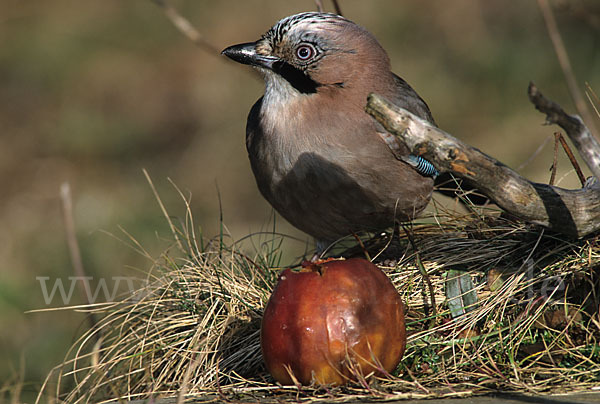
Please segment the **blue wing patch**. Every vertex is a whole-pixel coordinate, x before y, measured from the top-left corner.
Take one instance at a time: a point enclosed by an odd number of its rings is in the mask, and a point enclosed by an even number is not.
[[[434,166],[432,163],[420,156],[410,155],[404,160],[409,164],[418,172],[422,175],[425,176],[431,177],[435,179],[439,174],[438,170]]]

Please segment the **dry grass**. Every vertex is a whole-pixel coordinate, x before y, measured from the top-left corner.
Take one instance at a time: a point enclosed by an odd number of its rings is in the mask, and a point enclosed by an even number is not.
[[[179,228],[171,223],[176,236],[173,249],[159,257],[146,285],[117,303],[87,309],[101,318],[96,327],[86,332],[73,346],[64,362],[48,376],[39,398],[75,403],[177,396],[182,400],[201,396],[274,402],[284,400],[320,401],[345,401],[358,398],[387,399],[467,396],[495,391],[540,393],[589,390],[600,385],[600,241],[597,237],[570,241],[536,228],[498,218],[497,212],[483,211],[471,215],[442,214],[390,236],[380,236],[364,243],[392,280],[407,304],[408,350],[392,379],[371,379],[369,384],[340,388],[278,387],[262,367],[259,340],[260,317],[278,273],[281,249],[286,237],[255,235],[257,248],[252,256],[218,239],[205,243],[194,235],[191,215]],[[465,316],[451,319],[444,293],[446,276],[449,269],[469,271],[476,286],[479,304]],[[423,273],[415,266],[417,254],[433,287],[436,310],[432,310]],[[358,247],[344,251],[345,256],[364,253]],[[409,231],[418,252],[407,238]]]

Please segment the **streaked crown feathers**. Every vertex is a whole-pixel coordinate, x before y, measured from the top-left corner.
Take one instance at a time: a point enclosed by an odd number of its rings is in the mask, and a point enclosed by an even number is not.
[[[301,13],[286,17],[277,22],[277,23],[262,36],[262,39],[267,41],[271,44],[277,44],[283,40],[288,32],[293,29],[304,28],[303,30],[308,30],[307,28],[316,24],[339,24],[342,22],[349,23],[350,21],[339,15],[330,13],[310,12]]]

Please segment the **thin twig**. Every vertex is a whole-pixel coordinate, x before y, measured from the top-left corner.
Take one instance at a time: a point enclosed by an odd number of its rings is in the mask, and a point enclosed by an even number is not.
[[[355,238],[367,260],[372,261],[372,260],[369,253],[364,244],[360,238],[357,234],[353,232],[352,234],[354,238]]]
[[[315,3],[317,7],[318,12],[322,13],[324,12],[324,8],[321,0],[315,0]]]
[[[556,22],[553,11],[549,4],[548,0],[538,0],[538,4],[546,24],[546,26],[560,65],[566,80],[569,91],[574,102],[578,112],[581,116],[592,134],[597,135],[598,133],[594,123],[592,114],[590,112],[579,88],[571,65],[570,60]]]
[[[586,179],[573,153],[560,132],[554,135],[558,135],[557,137],[575,170],[582,185],[585,187]]]
[[[600,105],[600,99],[591,86],[587,81],[586,84],[586,95],[590,104],[591,104],[597,116],[600,118],[600,112],[597,105]]]
[[[184,17],[172,6],[168,0],[150,0],[162,9],[165,15],[179,31],[198,46],[215,55],[220,55],[220,49],[216,47],[205,39],[201,33],[191,24],[189,20]]]
[[[557,162],[558,154],[558,149],[560,133],[555,131],[554,135],[555,139],[554,145],[554,149],[553,162],[551,170],[551,176],[549,181],[549,185],[554,185],[556,176],[557,168],[558,160]]]
[[[337,0],[332,0],[336,14],[343,16],[341,9]]]
[[[519,165],[516,169],[517,172],[521,171],[526,167],[540,154],[547,144],[551,138],[549,136],[545,138],[545,139],[532,154],[528,157],[526,161]]]
[[[89,290],[89,284],[85,282],[86,277],[75,229],[72,198],[70,184],[66,182],[60,186],[60,193],[63,211],[63,216],[67,242],[73,268],[75,274],[80,280],[79,284],[81,288],[81,294],[88,305],[92,305],[91,294]],[[95,327],[97,323],[93,313],[88,313],[88,319],[91,329]]]

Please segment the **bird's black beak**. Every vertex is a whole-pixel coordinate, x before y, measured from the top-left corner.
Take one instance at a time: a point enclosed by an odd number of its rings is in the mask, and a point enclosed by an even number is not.
[[[273,69],[273,63],[277,62],[279,59],[273,56],[269,56],[258,54],[256,50],[257,42],[250,42],[252,43],[247,43],[235,45],[228,47],[220,53],[239,63],[270,69]]]

